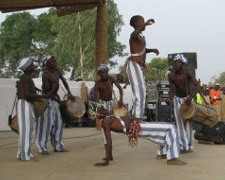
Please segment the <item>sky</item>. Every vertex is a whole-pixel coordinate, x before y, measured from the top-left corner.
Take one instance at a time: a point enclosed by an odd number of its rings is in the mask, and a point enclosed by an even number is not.
[[[143,33],[145,36],[148,49],[149,48],[158,48],[160,52],[159,57],[163,58],[167,58],[168,54],[187,52],[193,52],[197,53],[197,60],[196,79],[200,78],[203,83],[211,82],[213,77],[218,77],[220,73],[225,72],[225,60],[224,62],[225,54],[225,0],[146,0],[114,0],[118,7],[119,13],[122,17],[125,25],[121,27],[121,31],[117,41],[119,41],[127,46],[125,52],[129,53],[129,38],[130,34],[133,30],[129,24],[130,18],[134,15],[142,15],[147,20],[152,18],[156,21],[153,25],[146,27],[146,29]],[[121,58],[115,58],[119,65],[124,64],[126,57]],[[34,11],[32,9],[31,14],[40,14],[47,9],[39,9]],[[148,54],[146,61],[150,62],[153,58],[158,57],[152,54]],[[7,14],[0,13],[0,22],[2,22]]]

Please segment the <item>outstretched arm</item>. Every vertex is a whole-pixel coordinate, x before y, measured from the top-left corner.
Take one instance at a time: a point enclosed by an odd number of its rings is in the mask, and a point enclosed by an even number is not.
[[[146,48],[146,53],[155,53],[157,56],[159,54],[159,50],[155,48],[154,49],[150,49]]]
[[[136,28],[131,35],[132,38],[138,37],[138,35],[144,30],[142,29],[149,25],[151,25],[155,22],[154,19],[150,19],[148,20],[144,23],[142,25],[138,25],[140,26]]]

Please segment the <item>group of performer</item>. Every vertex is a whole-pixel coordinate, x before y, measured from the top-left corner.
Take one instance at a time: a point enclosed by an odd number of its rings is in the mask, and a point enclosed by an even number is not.
[[[43,155],[47,155],[49,154],[47,145],[49,136],[50,136],[52,145],[55,152],[63,152],[67,151],[64,147],[62,142],[63,128],[63,123],[59,109],[59,105],[61,101],[59,95],[57,94],[59,87],[59,80],[61,79],[67,91],[69,98],[75,99],[71,92],[66,80],[63,76],[62,72],[58,68],[57,63],[54,56],[47,55],[49,56],[44,56],[41,60],[41,64],[46,68],[42,76],[42,90],[36,87],[32,78],[32,73],[35,71],[36,67],[32,58],[23,58],[19,63],[18,68],[24,72],[20,78],[17,85],[17,92],[18,96],[17,107],[17,115],[19,127],[19,143],[17,158],[21,160],[31,160],[33,157],[32,150],[33,136],[36,128],[36,143],[39,153]],[[32,103],[41,98],[49,99],[49,104],[46,110],[39,117],[35,117],[34,111]],[[38,92],[42,92],[40,96]]]
[[[175,118],[175,123],[163,122],[144,122],[143,119],[145,107],[146,83],[145,75],[147,71],[145,62],[146,54],[152,52],[158,55],[159,53],[158,49],[150,49],[146,48],[146,42],[144,37],[142,34],[146,27],[153,24],[154,20],[150,19],[145,22],[143,17],[139,15],[135,15],[130,19],[130,24],[134,29],[130,36],[130,56],[125,64],[126,71],[129,79],[133,95],[133,105],[131,115],[131,117],[127,116],[119,117],[110,113],[114,110],[110,110],[108,115],[104,117],[101,111],[98,111],[102,117],[102,124],[106,155],[104,161],[94,164],[98,166],[106,166],[113,160],[112,149],[112,142],[111,131],[124,133],[128,135],[131,145],[135,145],[139,136],[150,140],[160,145],[155,159],[167,159],[167,165],[183,165],[187,163],[178,159],[181,153],[191,153],[193,148],[192,135],[192,125],[190,121],[186,121],[182,119],[179,110],[180,105],[184,102],[190,104],[195,96],[199,88],[199,83],[191,73],[184,71],[184,65],[187,61],[183,54],[178,54],[174,59],[174,71],[168,75],[170,86],[170,95],[167,101],[168,104],[173,103]],[[110,76],[107,78],[101,76],[101,88],[96,82],[96,88],[95,93],[98,98],[95,100],[100,103],[102,101],[98,101],[100,97],[108,94],[108,101],[112,99],[112,93],[108,85],[107,86]],[[196,90],[192,92],[188,92],[188,81],[192,81],[196,86]],[[105,65],[101,65],[98,70],[98,74],[109,72]],[[97,96],[97,92],[100,94]],[[119,89],[121,91],[120,86]]]
[[[147,122],[143,121],[145,107],[146,85],[145,75],[147,72],[145,61],[147,53],[152,53],[159,54],[158,49],[150,49],[146,47],[146,42],[142,33],[147,26],[151,25],[155,22],[153,18],[145,21],[143,17],[139,15],[135,15],[130,20],[130,24],[134,29],[130,36],[130,56],[125,64],[126,71],[128,76],[132,91],[133,97],[132,96],[133,104],[130,116],[123,116],[113,115],[113,85],[116,85],[120,93],[120,97],[117,103],[119,107],[123,105],[123,90],[119,83],[112,77],[108,75],[109,68],[106,64],[102,64],[98,67],[97,72],[100,78],[95,84],[94,91],[94,101],[102,106],[96,112],[96,122],[102,126],[102,134],[106,155],[103,161],[95,164],[98,166],[107,166],[113,160],[112,149],[112,142],[111,131],[123,133],[127,135],[131,146],[136,145],[138,136],[159,144],[156,159],[167,159],[167,165],[183,165],[187,163],[178,159],[180,154],[193,152],[192,131],[192,125],[190,121],[182,120],[179,110],[179,106],[184,102],[190,104],[198,91],[199,83],[191,73],[184,71],[184,65],[187,61],[183,54],[178,54],[174,59],[174,71],[168,75],[170,86],[170,96],[167,101],[168,104],[174,104],[175,123],[171,122]],[[19,145],[18,158],[22,160],[29,160],[33,157],[31,149],[33,138],[35,119],[34,113],[31,104],[38,98],[45,98],[49,100],[49,106],[37,120],[36,143],[39,153],[45,156],[49,154],[47,146],[49,135],[51,138],[51,143],[55,152],[65,152],[66,150],[62,142],[63,125],[59,108],[60,98],[57,93],[59,88],[59,80],[61,79],[68,93],[69,97],[74,100],[75,98],[72,94],[68,85],[62,74],[58,69],[56,59],[52,56],[45,56],[42,60],[42,64],[46,69],[42,76],[42,95],[36,93],[38,89],[35,86],[31,76],[35,69],[32,58],[26,58],[20,61],[19,67],[24,73],[21,77],[18,84],[18,104],[17,108],[19,127]],[[192,81],[196,86],[196,90],[192,93],[188,92],[188,81]]]

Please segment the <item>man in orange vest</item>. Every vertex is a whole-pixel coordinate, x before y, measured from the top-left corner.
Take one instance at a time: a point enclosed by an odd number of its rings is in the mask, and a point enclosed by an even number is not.
[[[222,91],[220,89],[220,84],[218,83],[216,83],[214,87],[215,88],[210,89],[209,96],[210,94],[210,101],[212,106],[215,107],[219,115],[219,120],[221,120],[221,113],[220,111],[221,107],[220,109],[222,97]]]

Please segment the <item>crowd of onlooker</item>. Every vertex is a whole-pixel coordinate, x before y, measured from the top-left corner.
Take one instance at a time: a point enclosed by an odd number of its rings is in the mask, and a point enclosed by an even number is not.
[[[201,84],[201,89],[200,93],[197,93],[196,96],[196,102],[200,104],[204,104],[212,106],[216,109],[219,115],[219,119],[221,120],[225,120],[225,87],[221,87],[219,83],[215,83],[215,84],[211,86],[206,84]]]

